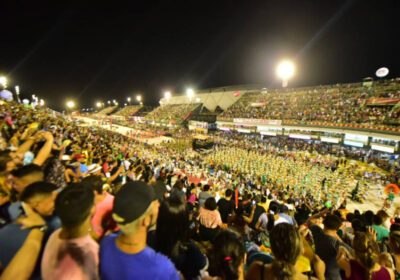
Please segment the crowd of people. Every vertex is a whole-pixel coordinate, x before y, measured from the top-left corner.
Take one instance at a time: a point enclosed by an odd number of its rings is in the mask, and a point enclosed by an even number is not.
[[[224,119],[242,118],[257,119],[283,120],[284,123],[300,123],[304,124],[321,123],[350,124],[360,124],[374,127],[398,125],[399,108],[392,108],[397,103],[386,104],[381,102],[378,107],[369,101],[375,99],[400,99],[400,86],[398,81],[388,81],[383,83],[376,83],[370,87],[357,84],[330,86],[323,86],[305,90],[301,89],[285,91],[279,90],[272,90],[265,93],[255,92],[251,92],[247,93],[225,111],[219,118]]]
[[[186,104],[164,104],[158,107],[145,116],[146,120],[150,122],[163,123],[172,123],[181,124],[184,120],[188,118],[193,111],[201,104],[198,103],[190,103]]]
[[[34,110],[17,103],[10,102],[0,105],[0,259],[1,279],[312,279],[399,279],[400,267],[400,209],[383,209],[377,212],[350,212],[345,206],[353,186],[368,189],[370,184],[386,184],[389,177],[365,177],[354,167],[349,166],[344,158],[339,159],[313,151],[302,150],[301,145],[295,143],[296,149],[270,142],[263,146],[257,139],[246,139],[230,135],[218,134],[214,137],[216,145],[206,154],[200,154],[192,150],[185,140],[155,145],[134,141],[130,137],[100,128],[80,126],[67,117],[41,109]],[[190,137],[190,132],[176,129],[176,138]]]

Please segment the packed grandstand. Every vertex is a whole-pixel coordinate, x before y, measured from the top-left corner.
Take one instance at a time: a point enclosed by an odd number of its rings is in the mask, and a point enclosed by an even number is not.
[[[397,79],[294,89],[270,89],[259,87],[229,87],[196,92],[196,101],[183,96],[162,99],[160,106],[154,109],[140,105],[110,106],[93,113],[74,113],[65,115],[41,106],[32,106],[9,100],[0,100],[0,259],[1,279],[316,279],[400,279],[400,205],[397,198],[400,180],[399,155],[400,127],[400,84]],[[212,124],[199,120],[204,107],[211,113],[223,108]],[[358,270],[359,278],[350,278],[354,270]]]

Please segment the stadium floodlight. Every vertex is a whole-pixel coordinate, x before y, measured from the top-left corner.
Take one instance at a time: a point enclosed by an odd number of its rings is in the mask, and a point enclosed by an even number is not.
[[[97,102],[96,105],[96,107],[101,108],[102,107],[102,103],[101,102]]]
[[[142,97],[141,95],[137,95],[136,98],[136,100],[140,103],[141,103]]]
[[[294,74],[295,69],[294,64],[290,61],[289,61],[285,60],[287,61],[283,61],[277,65],[277,74],[280,79],[282,79],[282,86],[285,87],[288,85],[288,81]]]
[[[131,101],[131,97],[128,97],[127,100],[130,104]]]
[[[168,101],[171,97],[171,92],[170,91],[166,91],[164,94],[164,96]]]
[[[66,103],[67,108],[72,109],[75,107],[75,102],[71,100]]]
[[[17,84],[15,87],[16,94],[19,95],[20,93],[20,88]]]
[[[45,101],[42,99],[40,99],[39,105],[42,106],[46,105],[45,104]]]
[[[0,83],[5,89],[7,86],[7,82],[8,84],[7,78],[5,76],[1,76],[0,79]]]
[[[110,106],[111,102],[109,99],[107,102]]]
[[[195,93],[193,89],[189,88],[190,89],[187,89],[186,93],[189,99],[192,99],[194,97]]]
[[[198,97],[196,99],[197,104],[198,103],[202,100]]]

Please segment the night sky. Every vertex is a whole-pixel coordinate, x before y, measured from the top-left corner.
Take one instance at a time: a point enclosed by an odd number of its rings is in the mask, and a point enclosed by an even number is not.
[[[18,84],[23,94],[30,95],[34,93],[45,99],[51,108],[62,109],[67,98],[75,98],[82,107],[93,107],[97,100],[118,99],[122,104],[127,97],[142,94],[145,104],[156,105],[165,90],[182,93],[188,87],[199,89],[239,84],[260,83],[270,87],[279,86],[275,72],[275,65],[283,58],[293,59],[296,64],[296,75],[290,82],[290,86],[304,86],[331,83],[361,81],[364,77],[373,76],[377,68],[385,66],[390,69],[389,78],[400,76],[400,66],[398,38],[400,34],[398,17],[400,9],[400,1],[336,0],[275,0],[253,1],[247,0],[147,1],[130,1],[129,6],[117,1],[109,1],[102,7],[99,2],[67,1],[63,4],[58,1],[9,1],[0,5],[1,32],[0,51],[0,75],[7,75],[11,86]]]

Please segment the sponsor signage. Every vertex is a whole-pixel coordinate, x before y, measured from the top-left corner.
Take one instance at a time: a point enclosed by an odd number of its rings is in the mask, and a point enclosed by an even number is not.
[[[273,120],[255,119],[239,118],[235,118],[233,121],[236,123],[245,123],[256,124],[273,125],[280,125],[282,124],[282,120]]]
[[[394,153],[395,149],[395,147],[383,145],[375,144],[371,144],[371,149],[374,150],[390,153]]]
[[[260,134],[262,135],[271,136],[275,136],[278,134],[275,132],[261,131]]]
[[[338,144],[340,142],[340,138],[326,137],[322,137],[320,138],[321,142],[333,143]]]
[[[368,136],[363,135],[351,134],[345,134],[345,140],[357,141],[362,142],[365,144],[368,143]]]
[[[360,148],[364,147],[364,144],[363,143],[349,140],[344,140],[344,142],[343,142],[345,145],[358,147]]]
[[[295,134],[290,134],[288,135],[289,137],[290,138],[298,139],[311,140],[312,136],[311,138],[311,135]]]

